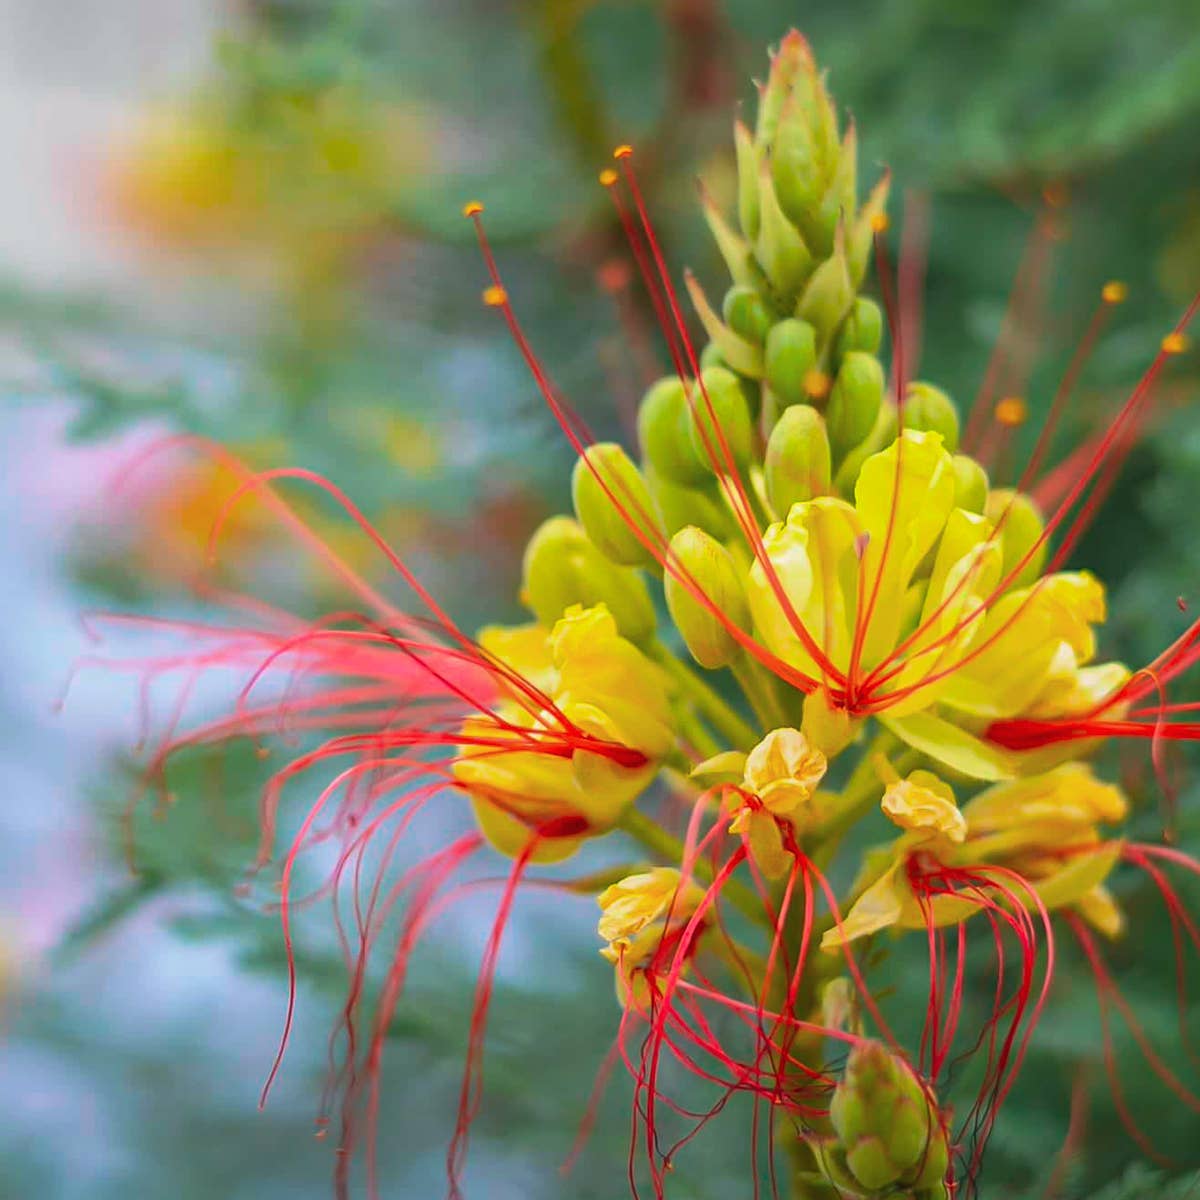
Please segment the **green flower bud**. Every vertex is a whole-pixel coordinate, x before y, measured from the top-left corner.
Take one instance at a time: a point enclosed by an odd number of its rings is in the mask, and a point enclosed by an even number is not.
[[[687,526],[675,534],[670,543],[670,558],[685,578],[698,588],[706,598],[705,603],[668,567],[664,579],[665,598],[672,618],[695,662],[708,670],[730,665],[742,648],[717,613],[724,614],[727,621],[747,632],[750,628],[750,616],[739,573],[732,555],[714,538],[696,526]]]
[[[768,500],[778,517],[785,518],[793,504],[831,493],[831,453],[824,418],[810,405],[799,404],[786,409],[771,434],[765,455],[764,472]]]
[[[749,244],[731,228],[706,188],[700,184],[701,208],[707,224],[735,284],[750,286],[755,277],[755,270]]]
[[[805,379],[815,368],[817,359],[816,334],[811,324],[799,319],[791,318],[776,323],[767,334],[765,353],[765,380],[782,405],[787,406],[803,402],[806,398]]]
[[[685,282],[697,314],[710,340],[716,344],[723,357],[733,369],[753,379],[761,379],[763,374],[763,359],[761,346],[744,338],[725,325],[712,308],[702,288],[692,273],[688,271],[685,275]]]
[[[875,424],[867,437],[847,454],[839,466],[835,478],[836,490],[844,496],[852,496],[861,466],[869,456],[881,450],[896,438],[897,420],[895,407],[890,402],[881,405]]]
[[[830,1103],[830,1117],[847,1170],[869,1193],[898,1186],[933,1188],[948,1168],[948,1150],[941,1120],[911,1068],[879,1042],[861,1042],[850,1051],[844,1074]]]
[[[777,52],[772,55],[768,80],[760,95],[756,129],[756,136],[759,143],[768,147],[774,143],[782,109],[803,69],[814,67],[811,51],[805,38],[798,31],[792,30],[784,37]]]
[[[817,267],[807,285],[797,306],[797,315],[811,321],[823,339],[830,337],[845,317],[854,299],[854,289],[848,272],[843,240],[839,235],[835,241],[832,255]]]
[[[1037,543],[1044,531],[1044,520],[1033,500],[1025,494],[1009,489],[996,489],[989,492],[983,514],[999,528],[1002,552],[1001,579],[1005,578]],[[1048,556],[1048,542],[1043,541],[1008,586],[1013,589],[1032,585],[1041,574]]]
[[[655,500],[669,537],[686,525],[695,525],[723,541],[734,534],[734,527],[729,513],[722,503],[716,482],[711,475],[706,475],[706,488],[685,487],[666,480],[648,463],[643,471],[646,483]]]
[[[883,314],[878,304],[864,297],[857,297],[838,333],[835,351],[839,359],[852,351],[862,351],[869,354],[877,354],[882,340],[883,326]]]
[[[983,514],[987,500],[989,484],[987,474],[983,467],[972,458],[963,454],[955,454],[952,459],[952,466],[956,484],[955,505],[971,513]]]
[[[551,628],[571,604],[589,607],[601,602],[607,605],[622,636],[636,643],[644,643],[655,634],[656,618],[653,603],[642,577],[635,571],[612,563],[594,546],[581,526],[571,518],[559,516],[548,519],[535,531],[526,549],[523,562],[522,600],[544,627]]]
[[[765,161],[761,164],[759,176],[759,200],[760,226],[756,243],[756,254],[778,296],[790,303],[799,292],[812,269],[813,263],[812,256],[801,234],[781,210],[776,194],[770,163]]]
[[[640,472],[622,447],[614,443],[599,443],[590,447],[575,465],[572,478],[572,496],[575,513],[592,543],[611,561],[623,565],[659,569],[659,561],[634,531],[639,529],[651,545],[659,546],[666,540],[654,503]]]
[[[723,314],[725,322],[734,333],[750,342],[760,344],[765,340],[772,323],[772,316],[761,296],[752,287],[737,285],[727,291],[723,304]]]
[[[676,378],[667,377],[652,386],[643,399],[638,415],[639,440],[644,457],[665,481],[684,486],[696,486],[709,483],[712,477],[703,459],[696,453],[689,435],[689,417],[687,393],[683,382]]]
[[[953,454],[957,450],[959,438],[959,420],[956,407],[948,394],[932,385],[921,382],[913,382],[908,385],[903,414],[903,422],[906,429],[933,431],[942,435],[945,449]]]
[[[688,414],[691,441],[694,452],[716,474],[728,473],[726,446],[737,466],[744,467],[749,461],[753,452],[754,438],[753,424],[747,399],[737,376],[725,368],[715,367],[704,370],[701,375],[701,387],[693,387],[691,408]]]
[[[832,389],[826,411],[830,443],[835,457],[841,459],[870,434],[876,422],[882,405],[885,381],[882,365],[873,354],[865,351],[851,351],[844,356]]]
[[[738,211],[739,223],[744,235],[751,239],[757,238],[760,226],[759,195],[760,154],[750,130],[739,119],[734,126],[738,184]]]

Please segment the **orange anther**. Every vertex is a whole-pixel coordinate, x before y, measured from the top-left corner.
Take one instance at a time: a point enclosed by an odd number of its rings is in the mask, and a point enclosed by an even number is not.
[[[464,205],[462,211],[464,217],[471,218],[481,214],[484,210],[483,204],[478,201],[471,201]]]
[[[1028,406],[1023,398],[1016,396],[1009,396],[1000,400],[996,405],[994,412],[997,422],[1004,426],[1015,427],[1022,425],[1028,419]]]
[[[1104,302],[1110,304],[1118,304],[1124,302],[1128,294],[1128,288],[1124,282],[1114,280],[1106,283],[1102,289],[1101,295]]]
[[[822,399],[829,393],[831,386],[831,380],[829,375],[818,369],[811,369],[805,373],[803,380],[803,386],[806,393],[814,399]]]
[[[619,177],[617,172],[611,168],[606,168],[599,173],[599,181],[603,187],[610,187],[616,184]]]
[[[1060,208],[1065,205],[1069,197],[1066,184],[1060,181],[1055,181],[1045,185],[1042,192],[1042,197],[1047,206],[1054,208]]]
[[[485,305],[493,307],[500,307],[505,305],[509,299],[506,290],[502,287],[498,285],[493,285],[485,289],[482,294],[483,301]]]
[[[633,152],[632,146],[628,144],[621,144],[614,149],[613,153],[613,157],[618,160],[626,159],[632,156]]]
[[[1188,337],[1180,332],[1173,332],[1162,338],[1161,349],[1163,353],[1175,355],[1185,352],[1189,347],[1190,343]]]
[[[886,213],[878,213],[872,216],[870,223],[872,231],[878,234],[886,232],[890,226],[890,221]]]

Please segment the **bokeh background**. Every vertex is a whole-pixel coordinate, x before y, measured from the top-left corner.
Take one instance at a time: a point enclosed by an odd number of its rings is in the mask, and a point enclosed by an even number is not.
[[[1131,294],[1088,369],[1070,442],[1121,398],[1200,279],[1200,23],[1191,0],[437,0],[0,0],[0,131],[6,151],[0,202],[0,474],[0,716],[0,1196],[21,1200],[326,1197],[333,1150],[312,1136],[327,1042],[344,983],[327,911],[315,907],[298,921],[303,988],[292,1048],[265,1114],[255,1107],[282,1022],[285,992],[281,940],[265,894],[238,889],[254,846],[253,801],[266,766],[250,750],[184,757],[169,780],[180,801],[160,820],[136,796],[138,679],[105,668],[83,669],[60,707],[73,662],[137,648],[146,631],[111,629],[99,648],[83,615],[96,609],[201,616],[194,586],[211,523],[234,485],[220,469],[161,443],[172,432],[215,437],[255,464],[312,467],[342,484],[464,624],[515,617],[519,548],[540,518],[564,505],[569,454],[495,315],[479,303],[485,276],[460,204],[479,197],[517,308],[549,368],[598,433],[621,436],[647,374],[667,367],[597,175],[615,141],[631,141],[670,263],[721,278],[694,203],[696,175],[725,197],[732,183],[728,126],[771,42],[795,24],[811,38],[840,103],[858,118],[868,173],[885,161],[896,174],[897,213],[928,229],[921,371],[967,401],[979,386],[1039,199],[1049,186],[1066,200],[1047,295],[1019,333],[1037,354],[1029,402],[1042,410],[1102,282],[1121,277]],[[467,1194],[495,1199],[622,1195],[627,1089],[616,1081],[575,1174],[558,1174],[617,1020],[608,970],[594,953],[593,906],[524,900],[503,958]],[[1006,1109],[985,1165],[983,1195],[1097,1197],[1190,1195],[1200,1118],[1159,1086],[1119,1038],[1130,1104],[1171,1157],[1149,1166],[1122,1130],[1104,1082],[1094,1001],[1085,973],[1069,961],[1022,1082]],[[1112,584],[1111,652],[1144,661],[1177,632],[1200,577],[1195,521],[1200,462],[1193,356],[1173,371],[1158,418],[1077,556]],[[468,908],[436,930],[389,1043],[381,1154],[386,1197],[438,1196],[486,910]],[[311,614],[337,602],[334,584],[252,505],[228,528],[215,578]],[[1123,985],[1153,1033],[1179,1048],[1170,931],[1153,897],[1128,884],[1133,934],[1115,954]],[[744,1127],[735,1115],[680,1161],[674,1195],[715,1200],[750,1195]],[[328,503],[297,493],[304,514],[365,572],[386,580],[384,567]],[[1120,763],[1151,835],[1163,817],[1142,761]],[[1080,1152],[1056,1159],[1082,1069]],[[1179,836],[1195,847],[1197,799],[1183,783]],[[169,681],[150,708],[170,710]]]

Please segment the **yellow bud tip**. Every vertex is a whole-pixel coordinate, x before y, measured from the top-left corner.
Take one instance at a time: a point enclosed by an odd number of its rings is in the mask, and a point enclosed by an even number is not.
[[[606,168],[599,173],[599,181],[601,185],[607,188],[615,185],[618,180],[618,174],[613,168]]]
[[[621,144],[614,149],[613,154],[614,159],[623,160],[632,156],[633,152],[632,146],[628,144]]]
[[[1161,349],[1164,354],[1175,355],[1184,353],[1189,347],[1190,343],[1188,338],[1185,334],[1178,332],[1173,332],[1162,339]]]
[[[1017,427],[1023,424],[1028,418],[1028,406],[1022,398],[1017,396],[1009,396],[1000,400],[995,407],[994,414],[998,423],[1007,427]]]
[[[508,297],[506,290],[502,286],[495,285],[487,288],[483,291],[482,296],[484,304],[491,307],[502,307],[507,303]]]
[[[1123,282],[1114,280],[1105,284],[1101,292],[1102,300],[1108,304],[1118,304],[1124,302],[1128,294],[1127,285]]]
[[[803,386],[806,393],[814,399],[821,399],[828,395],[831,387],[831,380],[829,375],[817,369],[811,369],[804,375]]]
[[[872,231],[877,234],[882,234],[888,230],[890,223],[889,218],[886,213],[877,213],[872,216],[870,223]]]
[[[472,218],[479,215],[484,211],[484,207],[482,203],[478,201],[471,201],[464,205],[462,211],[464,217],[468,218]]]

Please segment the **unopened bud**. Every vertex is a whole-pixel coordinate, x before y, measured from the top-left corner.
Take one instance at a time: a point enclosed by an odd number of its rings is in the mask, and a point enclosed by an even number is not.
[[[656,626],[654,606],[642,577],[635,571],[612,563],[594,546],[581,526],[571,518],[558,516],[547,519],[533,534],[524,554],[522,599],[543,626],[551,629],[571,605],[578,604],[586,608],[602,603],[608,607],[622,636],[636,643],[643,643],[653,636]]]
[[[883,368],[873,353],[855,350],[844,355],[831,393],[826,411],[830,443],[835,457],[840,459],[865,439],[873,429],[881,408],[885,383]]]
[[[784,213],[777,198],[770,162],[762,161],[759,175],[759,201],[760,225],[755,247],[757,257],[778,295],[791,302],[799,292],[812,269],[813,263],[812,255],[800,232]]]
[[[639,471],[622,447],[614,443],[599,443],[588,448],[584,456],[576,462],[572,479],[572,495],[575,512],[592,543],[608,558],[618,564],[658,569],[659,560],[650,547],[661,547],[665,538],[653,500]]]
[[[1007,586],[1012,589],[1029,586],[1040,576],[1048,555],[1048,543],[1042,537],[1044,530],[1044,520],[1033,500],[1025,494],[1009,489],[995,489],[989,493],[983,513],[996,527],[1001,540],[1002,556],[1001,578],[1005,579],[1028,555],[1028,559]]]
[[[772,317],[762,297],[752,287],[739,285],[728,289],[723,302],[723,314],[725,322],[734,333],[750,342],[761,344],[766,338],[772,323]]]
[[[643,399],[638,415],[639,440],[644,457],[664,480],[682,486],[695,486],[709,483],[711,477],[704,461],[694,448],[689,433],[689,417],[687,391],[683,382],[676,378],[667,377],[652,386]]]
[[[686,487],[667,481],[647,463],[644,472],[645,480],[660,512],[668,538],[686,525],[695,525],[716,537],[723,540],[733,535],[734,530],[728,510],[722,504],[716,482],[711,476],[707,476],[707,489]]]
[[[698,317],[711,341],[716,344],[725,359],[733,369],[753,379],[761,379],[763,372],[762,346],[743,337],[726,325],[713,309],[695,276],[688,271],[685,275],[685,282]]]
[[[883,324],[883,314],[878,304],[866,297],[857,297],[838,333],[836,348],[839,359],[852,351],[861,351],[871,354],[877,354],[882,340]]]
[[[873,1193],[899,1186],[914,1189],[934,1188],[944,1177],[948,1166],[947,1142],[940,1118],[911,1068],[879,1042],[865,1041],[856,1044],[848,1056],[844,1074],[830,1105],[830,1117],[847,1169],[860,1186]]]
[[[717,541],[699,528],[688,526],[677,532],[670,542],[670,563],[664,577],[665,598],[673,621],[694,659],[705,669],[716,669],[730,664],[740,652],[739,643],[730,631],[729,624],[748,632],[750,625],[750,615],[738,571],[732,555]]]
[[[698,385],[693,387],[688,415],[692,448],[714,474],[727,474],[731,468],[729,458],[735,466],[742,467],[749,461],[753,450],[753,424],[747,399],[737,376],[725,368],[716,367],[703,370]]]
[[[953,454],[957,449],[959,438],[959,420],[956,407],[947,393],[927,383],[913,382],[908,385],[903,413],[903,424],[906,429],[937,432],[942,436],[945,449]]]
[[[957,454],[952,457],[952,468],[956,479],[955,506],[968,512],[982,514],[987,503],[989,482],[986,472],[982,466],[971,457],[963,454]]]
[[[754,277],[755,270],[749,245],[743,237],[733,230],[725,219],[715,201],[702,183],[700,189],[702,212],[732,279],[735,284],[748,285]]]
[[[819,157],[817,147],[803,108],[790,96],[782,110],[776,131],[771,160],[773,181],[781,209],[794,224],[799,224],[820,200],[826,188],[824,166]]]
[[[739,119],[734,126],[737,167],[738,191],[738,218],[743,234],[750,239],[757,238],[760,227],[759,198],[759,172],[760,154],[750,130]]]
[[[800,319],[792,318],[774,324],[767,336],[765,354],[765,380],[783,407],[801,403],[806,399],[805,380],[815,368],[817,359],[816,334],[811,324]]]
[[[830,337],[847,314],[854,298],[854,289],[849,275],[842,236],[838,235],[831,256],[817,267],[807,285],[797,307],[797,314],[813,324],[822,338]]]
[[[775,513],[784,519],[794,503],[810,500],[816,495],[827,495],[831,490],[831,453],[824,418],[810,405],[798,404],[785,410],[771,434],[766,451],[764,467],[767,496]]]

